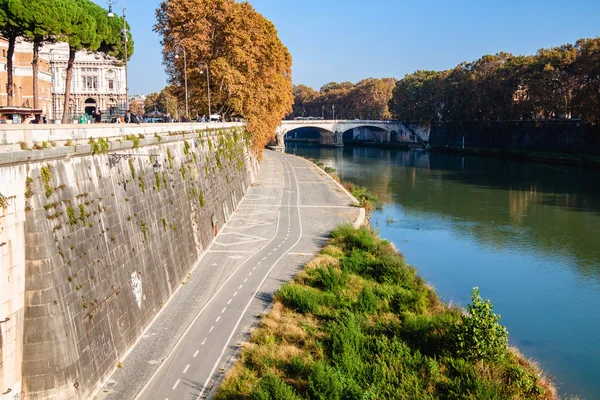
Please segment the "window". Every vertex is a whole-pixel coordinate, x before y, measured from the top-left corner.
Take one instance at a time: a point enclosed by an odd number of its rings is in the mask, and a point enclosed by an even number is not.
[[[3,49],[2,51],[3,57],[5,57],[6,59],[7,54],[6,53],[6,49]]]
[[[83,76],[83,89],[86,90],[91,91],[97,89],[97,81],[98,81],[96,76]]]
[[[108,89],[110,90],[114,90],[114,80],[108,80]]]

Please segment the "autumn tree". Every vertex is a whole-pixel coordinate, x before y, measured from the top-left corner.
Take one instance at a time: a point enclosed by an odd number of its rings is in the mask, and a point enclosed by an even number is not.
[[[155,29],[162,37],[163,57],[170,83],[182,88],[184,75],[183,57],[177,57],[182,47],[186,49],[188,80],[191,107],[208,111],[207,84],[206,73],[210,73],[212,110],[227,119],[236,115],[246,119],[248,129],[252,136],[254,147],[260,156],[263,148],[274,136],[277,125],[290,110],[293,99],[291,79],[291,57],[286,47],[281,43],[274,25],[253,9],[249,3],[240,3],[230,0],[171,0],[162,2],[158,8]]]
[[[164,87],[160,93],[152,93],[146,96],[144,103],[144,107],[147,112],[151,112],[156,111],[163,115],[169,114],[174,118],[179,115],[180,108],[181,104],[178,104],[177,98],[171,93],[171,87]],[[185,114],[182,111],[181,115]]]

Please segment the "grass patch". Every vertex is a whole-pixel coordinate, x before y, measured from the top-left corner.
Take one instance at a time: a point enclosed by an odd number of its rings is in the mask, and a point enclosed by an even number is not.
[[[509,399],[554,399],[558,396],[552,384],[535,365],[507,345],[505,332],[489,301],[483,301],[477,289],[473,290],[473,302],[466,311],[444,304],[388,242],[379,238],[368,226],[357,229],[345,224],[335,230],[329,243],[315,259],[311,260],[292,282],[286,283],[276,292],[273,308],[263,319],[248,343],[244,344],[238,361],[228,373],[215,399]]]

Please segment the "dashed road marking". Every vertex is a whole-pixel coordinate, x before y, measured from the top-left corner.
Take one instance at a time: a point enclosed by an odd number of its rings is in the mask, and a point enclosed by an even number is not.
[[[244,285],[240,285],[238,288],[238,290],[242,288],[243,286]],[[236,291],[236,293],[237,293],[237,292]]]
[[[252,272],[250,272],[249,275],[250,277],[252,274]]]
[[[244,279],[244,283],[246,283],[248,279],[246,279],[248,278]]]
[[[233,295],[234,298],[236,296],[238,292],[236,291]]]
[[[219,322],[219,321],[221,317],[222,316],[219,316],[217,317],[215,322]]]
[[[214,326],[211,326],[210,330],[209,328],[209,333],[210,333],[214,330]]]
[[[224,313],[226,311],[226,307],[224,307],[221,312],[222,313]]]
[[[229,299],[228,304],[227,302],[228,306],[232,301],[232,299]]]
[[[173,387],[172,386],[172,390],[175,390],[178,385],[180,382],[179,378],[175,383]]]
[[[199,350],[198,350],[194,353],[193,358],[196,358],[199,352]],[[206,337],[202,343],[202,346],[206,341]]]
[[[183,371],[183,374],[185,374],[188,370],[190,366],[190,364],[188,364]]]
[[[206,343],[207,339],[207,337],[205,337],[201,344],[202,345],[204,345]],[[198,350],[194,356],[195,358],[198,353]]]

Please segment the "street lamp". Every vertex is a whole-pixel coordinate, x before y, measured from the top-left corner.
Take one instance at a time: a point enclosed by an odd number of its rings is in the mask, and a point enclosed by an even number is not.
[[[125,113],[129,110],[128,85],[128,38],[127,33],[128,33],[126,21],[126,17],[125,0],[122,0],[122,7],[123,27],[122,32],[124,39],[124,53],[125,81]],[[108,19],[116,17],[112,10],[112,5],[118,2],[118,0],[106,0],[109,6],[109,10],[107,14]]]
[[[203,66],[206,66],[207,74],[207,81],[208,101],[208,110],[209,112],[208,119],[210,123],[212,113],[211,112],[211,106],[210,85],[210,72],[208,63],[202,60],[199,64],[200,70],[200,74],[203,74]]]
[[[185,91],[186,111],[186,118],[190,119],[189,118],[188,96],[187,72],[187,59],[185,47],[179,43],[176,43],[174,47],[175,50],[180,49],[183,51],[184,59],[184,79]],[[175,59],[179,58],[179,56],[176,52]]]

